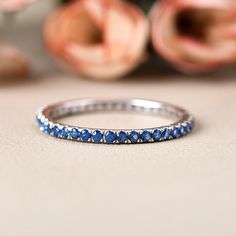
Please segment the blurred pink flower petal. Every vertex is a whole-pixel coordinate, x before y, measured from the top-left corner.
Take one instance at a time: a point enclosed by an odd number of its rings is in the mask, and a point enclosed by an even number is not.
[[[183,0],[164,0],[164,1],[154,6],[151,13],[152,25],[152,40],[155,50],[181,70],[190,73],[205,72],[219,68],[221,66],[232,63],[236,61],[236,0],[199,0],[195,1]]]
[[[20,10],[36,1],[37,0],[0,0],[0,11],[9,12],[15,12]]]
[[[11,47],[3,45],[0,45],[0,80],[11,78],[21,77],[25,77],[28,73],[29,71],[28,64],[24,56],[15,49]]]
[[[143,13],[135,6],[119,0],[80,0],[57,10],[48,19],[45,26],[45,37],[46,43],[51,52],[62,62],[75,71],[85,76],[97,79],[111,79],[123,76],[132,70],[144,60],[145,50],[148,38],[148,23]]]

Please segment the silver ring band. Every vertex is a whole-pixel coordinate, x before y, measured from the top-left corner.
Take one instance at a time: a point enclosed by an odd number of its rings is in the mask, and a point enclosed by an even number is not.
[[[101,99],[84,99],[82,100],[75,100],[63,102],[43,107],[36,115],[38,124],[40,128],[40,130],[49,135],[59,138],[83,142],[114,144],[126,144],[147,143],[156,142],[174,139],[181,137],[191,132],[194,126],[194,118],[185,110],[179,107],[164,102],[138,99],[130,99],[126,100],[120,99],[107,100]],[[104,111],[131,111],[148,113],[166,117],[176,117],[176,122],[164,126],[148,128],[134,129],[107,129],[83,127],[71,126],[56,122],[57,119],[67,116],[89,112]]]

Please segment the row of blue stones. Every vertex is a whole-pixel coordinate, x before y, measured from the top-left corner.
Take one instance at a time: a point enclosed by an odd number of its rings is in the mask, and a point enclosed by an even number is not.
[[[188,122],[184,124],[172,127],[160,129],[156,129],[152,132],[148,130],[143,130],[142,132],[138,132],[134,130],[128,133],[124,131],[120,131],[117,135],[114,131],[107,131],[104,135],[100,130],[96,130],[92,132],[86,129],[80,131],[76,128],[70,129],[66,127],[61,127],[57,125],[50,126],[47,122],[43,122],[41,119],[37,118],[37,121],[39,125],[41,130],[45,133],[53,136],[59,138],[75,140],[79,141],[100,143],[105,141],[107,144],[114,143],[118,143],[122,144],[127,143],[136,143],[143,142],[145,143],[161,141],[178,138],[188,133],[192,130],[194,125],[193,122]]]

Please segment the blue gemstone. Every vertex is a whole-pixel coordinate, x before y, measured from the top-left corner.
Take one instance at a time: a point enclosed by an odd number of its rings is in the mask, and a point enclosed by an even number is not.
[[[50,134],[51,133],[51,129],[49,125],[50,124],[45,124],[47,125],[43,125],[43,132],[46,134]]]
[[[135,131],[132,131],[129,136],[129,138],[132,144],[133,143],[137,143],[139,138],[139,133]]]
[[[153,134],[152,135],[153,140],[155,141],[159,141],[159,140],[161,137],[161,131],[159,130],[154,130]]]
[[[54,126],[53,131],[52,129],[53,134],[55,137],[59,137],[60,131],[59,127],[58,126]]]
[[[63,130],[62,132],[61,128],[58,133],[58,136],[56,137],[61,138],[62,136]]]
[[[67,139],[68,138],[70,133],[68,129],[64,127],[61,131],[60,133],[60,137],[65,138],[63,139]]]
[[[84,141],[88,141],[91,137],[91,133],[87,130],[82,130],[81,135],[82,140]]]
[[[119,134],[119,138],[118,136],[119,143],[125,143],[128,139],[128,137],[127,133],[126,133],[123,131],[122,130]]]
[[[105,136],[106,142],[108,143],[112,143],[117,140],[117,136],[114,132],[110,131],[108,131]]]
[[[186,127],[187,128],[187,132],[190,132],[192,129],[192,124],[190,123],[188,123]]]
[[[171,135],[171,130],[167,128],[163,130],[162,133],[162,138],[163,140],[167,140],[170,139]]]
[[[80,131],[78,129],[74,128],[69,132],[69,135],[68,136],[75,140],[77,140],[80,136]]]
[[[97,130],[93,132],[92,137],[93,141],[96,142],[101,142],[102,138],[103,138],[103,134],[98,130]]]
[[[141,134],[141,138],[143,141],[143,142],[147,143],[152,141],[152,136],[150,132],[146,130],[142,132],[144,133]]]
[[[44,126],[43,125],[43,122],[38,118],[37,117],[37,122],[40,127]]]
[[[173,138],[177,138],[181,136],[181,133],[180,128],[177,127],[176,126],[172,132],[172,134]]]
[[[184,135],[187,133],[187,127],[183,125],[182,125],[180,129],[181,134]]]

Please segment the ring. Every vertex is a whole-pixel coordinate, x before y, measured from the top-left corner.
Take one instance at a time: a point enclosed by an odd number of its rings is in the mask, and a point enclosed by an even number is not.
[[[73,100],[50,105],[44,107],[37,112],[36,118],[41,131],[42,131],[46,134],[59,138],[83,142],[113,144],[127,144],[150,143],[175,139],[183,136],[191,132],[194,126],[194,118],[185,110],[179,107],[164,102],[139,99],[123,99],[119,100],[115,99],[111,100],[93,99],[85,99],[81,100]],[[129,111],[146,113],[159,116],[170,117],[175,117],[176,122],[163,126],[149,128],[133,129],[108,129],[94,128],[71,126],[56,122],[57,119],[72,115],[85,113],[88,112],[96,112],[99,111]]]

